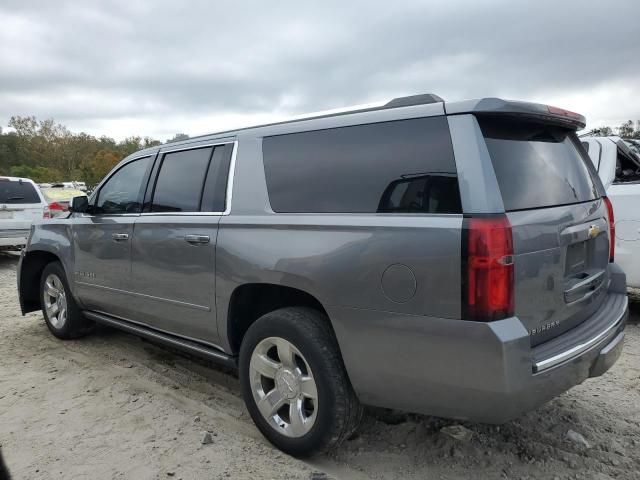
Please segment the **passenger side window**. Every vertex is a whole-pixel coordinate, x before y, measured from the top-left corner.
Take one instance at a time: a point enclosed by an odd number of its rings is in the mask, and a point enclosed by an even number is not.
[[[201,200],[205,178],[208,170],[213,148],[212,147],[168,153],[164,155],[156,183],[151,208],[151,212],[195,212],[200,211]]]
[[[429,117],[369,124],[267,137],[263,140],[263,157],[269,197],[273,211],[296,213],[430,213],[453,214],[462,212],[454,154],[447,122],[444,117]]]
[[[137,213],[141,211],[142,183],[152,157],[145,157],[131,162],[125,165],[112,175],[100,189],[94,209],[94,214],[114,214]]]

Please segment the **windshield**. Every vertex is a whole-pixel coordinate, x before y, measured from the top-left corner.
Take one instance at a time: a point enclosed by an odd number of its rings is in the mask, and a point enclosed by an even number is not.
[[[627,139],[623,142],[627,144],[627,145],[636,155],[640,155],[640,140],[635,140]]]

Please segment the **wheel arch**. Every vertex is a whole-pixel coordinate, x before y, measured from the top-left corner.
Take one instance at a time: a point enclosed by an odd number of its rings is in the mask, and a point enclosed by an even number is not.
[[[247,283],[236,287],[230,297],[227,314],[227,339],[233,355],[237,355],[244,336],[249,327],[260,317],[270,312],[286,307],[304,307],[311,308],[320,312],[324,315],[335,338],[335,332],[327,311],[321,302],[313,295],[303,290],[293,287],[269,283]]]
[[[64,264],[59,256],[49,251],[41,250],[33,250],[25,253],[21,259],[19,268],[18,287],[21,310],[23,315],[30,312],[36,311],[41,309],[40,293],[40,279],[45,266],[56,261],[60,262],[69,283],[69,276]]]

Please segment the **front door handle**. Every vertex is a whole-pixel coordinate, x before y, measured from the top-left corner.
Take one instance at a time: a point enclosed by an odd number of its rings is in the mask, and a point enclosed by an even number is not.
[[[189,235],[185,235],[185,241],[192,244],[207,244],[210,242],[210,238],[208,235],[188,234]]]
[[[126,233],[116,233],[112,234],[112,239],[115,241],[125,241],[129,239],[129,235]]]

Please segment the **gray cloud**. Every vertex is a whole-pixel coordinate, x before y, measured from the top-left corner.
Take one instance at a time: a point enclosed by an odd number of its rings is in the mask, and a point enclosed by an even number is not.
[[[338,107],[412,93],[435,92],[448,99],[494,96],[555,102],[586,114],[592,124],[640,117],[640,63],[638,59],[640,4],[634,0],[608,2],[606,11],[577,2],[540,1],[536,2],[489,1],[423,2],[312,2],[150,1],[142,4],[132,1],[70,2],[29,2],[6,0],[0,6],[0,124],[14,114],[56,118],[74,129],[120,136],[134,133],[163,137],[177,130],[196,134],[217,128],[216,118],[253,123],[252,119]]]

